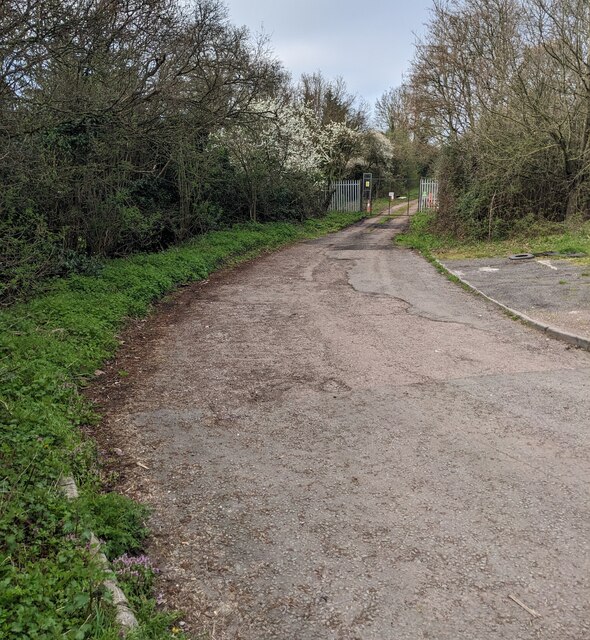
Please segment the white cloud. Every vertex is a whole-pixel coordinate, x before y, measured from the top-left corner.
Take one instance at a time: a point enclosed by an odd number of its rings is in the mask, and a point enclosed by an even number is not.
[[[297,70],[309,71],[318,69],[322,65],[325,67],[336,65],[338,60],[338,55],[334,48],[324,44],[297,39],[298,40],[280,40],[272,43],[276,55],[283,63],[287,69],[293,72]]]
[[[414,32],[420,31],[427,18],[427,9],[433,0],[414,0],[410,3],[400,0],[374,0],[369,4],[361,5],[355,0],[300,0],[296,3],[273,0],[226,0],[232,21],[239,25],[244,24],[254,32],[262,30],[271,37],[271,47],[295,80],[302,74],[320,70],[328,78],[343,76],[350,91],[358,94],[371,104],[388,88],[399,84],[413,54]]]

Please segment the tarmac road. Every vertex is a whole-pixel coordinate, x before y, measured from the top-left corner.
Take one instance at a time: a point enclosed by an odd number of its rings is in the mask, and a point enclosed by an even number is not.
[[[541,257],[534,260],[512,261],[507,257],[453,260],[443,259],[444,266],[457,276],[467,281],[488,296],[542,324],[547,324],[567,332],[590,340],[590,265],[573,263],[569,260]]]
[[[383,640],[585,639],[590,637],[589,493],[590,353],[573,350],[505,317],[496,308],[447,281],[419,256],[390,242],[403,220],[380,223],[371,220],[323,239],[291,247],[184,290],[144,324],[135,328],[114,370],[125,368],[131,374],[123,383],[105,382],[99,394],[107,412],[99,440],[106,453],[120,447],[116,465],[123,470],[122,489],[152,505],[154,537],[149,551],[162,568],[161,599],[185,611],[184,628],[195,634],[208,630],[214,639]]]

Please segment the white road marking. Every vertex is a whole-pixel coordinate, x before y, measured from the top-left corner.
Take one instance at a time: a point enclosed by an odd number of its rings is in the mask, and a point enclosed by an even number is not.
[[[554,270],[559,270],[554,265],[553,266],[549,260],[537,260],[538,263],[548,267]]]

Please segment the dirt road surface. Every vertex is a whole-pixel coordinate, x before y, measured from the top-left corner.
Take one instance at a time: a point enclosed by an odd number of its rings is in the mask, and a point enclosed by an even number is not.
[[[151,552],[163,571],[160,583],[166,605],[183,609],[185,628],[198,637],[251,640],[395,640],[590,639],[589,492],[590,354],[570,349],[514,322],[483,301],[446,280],[419,256],[391,244],[403,220],[372,220],[334,235],[283,250],[183,290],[126,336],[127,343],[111,371],[126,369],[130,376],[121,381],[111,374],[94,391],[107,413],[98,436],[103,451],[122,472],[119,488],[153,506]]]

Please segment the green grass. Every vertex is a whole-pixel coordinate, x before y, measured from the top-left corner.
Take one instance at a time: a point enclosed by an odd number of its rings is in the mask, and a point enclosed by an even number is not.
[[[374,214],[381,213],[388,208],[389,202],[389,198],[379,198],[372,201],[372,211]]]
[[[569,228],[564,224],[538,224],[529,226],[525,231],[515,232],[511,238],[492,242],[464,240],[435,233],[432,229],[433,213],[424,212],[415,215],[412,219],[409,231],[397,237],[396,242],[400,245],[417,249],[424,253],[443,259],[461,259],[503,256],[519,253],[539,253],[545,251],[555,251],[567,253],[587,253],[589,257],[575,260],[577,264],[590,263],[590,223],[588,222],[573,229]]]
[[[159,253],[108,261],[98,276],[73,276],[51,283],[42,295],[0,311],[0,576],[0,637],[7,640],[14,638],[48,638],[113,640],[118,637],[111,606],[101,586],[103,573],[89,553],[87,543],[91,529],[105,540],[105,549],[110,558],[140,552],[146,532],[143,523],[146,510],[120,495],[101,493],[93,444],[82,437],[79,425],[98,420],[79,393],[103,362],[117,351],[117,333],[129,318],[147,314],[153,302],[182,283],[205,278],[216,269],[299,240],[317,237],[352,224],[364,216],[359,213],[334,213],[301,224],[281,223],[241,225],[227,231],[209,233],[186,245]],[[173,616],[155,611],[153,602],[145,588],[135,600],[142,626],[132,638],[158,638],[180,637],[171,631]],[[68,501],[59,489],[60,478],[73,474],[81,490],[81,499]]]
[[[407,215],[407,211],[406,206],[402,206],[396,210],[392,209],[391,213],[388,213],[385,209],[383,217],[380,217],[379,224],[385,224],[390,221],[399,217]]]
[[[382,213],[388,210],[390,201],[389,197],[384,197],[373,200],[372,205],[373,213]],[[396,199],[391,204],[392,209],[401,205],[407,203],[407,199],[401,200],[399,196],[407,196],[408,193],[400,193],[396,193]],[[409,200],[411,201],[417,199],[419,194],[419,188],[415,187],[409,191]]]
[[[373,206],[373,213],[387,214],[389,210],[389,198],[385,198],[374,201]],[[407,201],[399,200],[394,200],[391,204],[391,210],[392,212],[391,217],[398,216],[406,212],[403,206]],[[393,212],[396,207],[398,208],[397,212]]]

